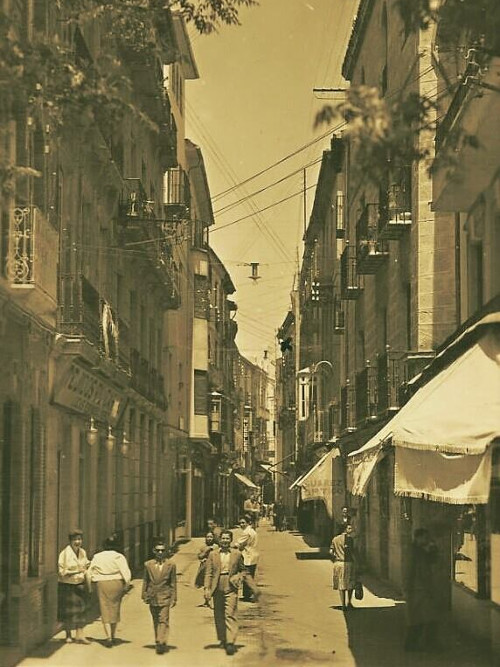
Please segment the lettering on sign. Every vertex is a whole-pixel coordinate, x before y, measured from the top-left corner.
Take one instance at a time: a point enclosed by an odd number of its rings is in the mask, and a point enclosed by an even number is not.
[[[76,363],[72,363],[69,372],[61,386],[55,393],[54,402],[86,415],[90,415],[98,419],[114,424],[118,420],[125,403],[125,397],[114,387]]]

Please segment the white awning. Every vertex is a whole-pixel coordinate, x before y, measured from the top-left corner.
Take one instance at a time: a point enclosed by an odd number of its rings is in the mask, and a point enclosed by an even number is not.
[[[420,389],[415,394],[393,419],[362,447],[349,455],[348,470],[350,491],[356,495],[364,495],[377,462],[385,455],[390,439],[395,448],[395,494],[455,504],[488,503],[491,469],[491,442],[500,436],[500,330],[498,326],[488,326],[476,342]]]
[[[345,501],[345,491],[343,477],[342,465],[340,464],[337,471],[334,471],[334,462],[338,457],[341,462],[339,449],[334,448],[323,455],[319,460],[302,478],[299,484],[302,501],[321,500],[324,502],[329,516],[333,517],[334,511],[339,512],[341,507]]]
[[[239,473],[234,473],[234,477],[241,483],[249,488],[258,489],[260,488],[255,484],[248,478],[244,475]]]
[[[300,487],[300,483],[301,481],[307,473],[308,472],[304,473],[303,473],[290,485],[289,490],[293,490],[296,489]]]

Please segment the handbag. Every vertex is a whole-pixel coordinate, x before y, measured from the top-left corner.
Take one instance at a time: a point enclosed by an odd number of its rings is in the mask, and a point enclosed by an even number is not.
[[[356,600],[362,600],[364,596],[363,586],[361,582],[359,581],[355,583],[355,588],[354,592]]]

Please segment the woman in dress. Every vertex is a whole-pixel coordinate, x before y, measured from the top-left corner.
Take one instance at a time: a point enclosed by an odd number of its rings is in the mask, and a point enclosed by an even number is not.
[[[75,529],[70,532],[68,537],[69,543],[59,554],[58,563],[58,617],[64,626],[66,634],[66,643],[74,641],[81,644],[91,643],[84,637],[83,632],[86,622],[86,611],[88,594],[85,575],[90,563],[85,551],[82,547],[83,535],[81,529]],[[72,637],[72,630],[75,630],[75,638]]]
[[[111,648],[115,642],[115,638],[117,624],[120,620],[120,609],[123,596],[130,584],[131,574],[126,558],[117,550],[119,546],[115,536],[106,539],[103,545],[103,550],[95,555],[90,564],[88,571],[88,576],[92,582],[96,582],[101,618],[106,636],[105,646]]]
[[[335,536],[331,542],[330,553],[334,561],[333,566],[333,579],[332,584],[334,590],[339,590],[343,610],[349,608],[353,608],[352,601],[352,596],[356,585],[358,565],[357,560],[357,556],[354,544],[354,530],[352,524],[347,523],[342,534]],[[346,604],[346,591],[347,593],[347,607]]]
[[[198,551],[198,558],[200,562],[199,568],[195,580],[195,588],[203,588],[205,575],[206,563],[208,556],[213,549],[217,547],[214,532],[208,531],[205,537],[205,545]],[[209,607],[209,602],[205,598],[204,605]]]

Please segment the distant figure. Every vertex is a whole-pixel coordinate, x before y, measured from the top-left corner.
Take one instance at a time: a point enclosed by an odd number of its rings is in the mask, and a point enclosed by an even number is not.
[[[90,564],[87,575],[91,581],[96,583],[101,617],[106,637],[105,646],[111,648],[115,642],[115,638],[117,624],[120,620],[120,611],[122,599],[130,584],[131,578],[131,573],[125,556],[117,551],[117,544],[114,536],[104,540],[103,550],[95,555]]]
[[[434,570],[434,566],[438,558],[438,551],[436,545],[431,540],[429,531],[423,527],[415,531],[411,549],[405,585],[407,620],[408,625],[405,646],[405,651],[418,651],[428,647],[433,648],[438,648],[438,613],[436,595],[436,584]]]
[[[259,553],[257,549],[258,543],[257,533],[251,525],[251,516],[247,514],[239,520],[239,525],[242,532],[241,536],[237,539],[236,546],[242,553],[246,572],[249,576],[250,581],[253,582],[259,558]],[[247,577],[243,577],[243,595],[242,599],[246,601],[256,601],[257,597],[255,587],[248,584]]]
[[[248,515],[251,517],[251,523],[255,528],[254,523],[254,517],[253,513],[254,511],[254,507],[253,496],[251,497],[246,498],[243,504],[243,514]]]
[[[205,600],[209,601],[213,597],[214,605],[214,618],[218,640],[228,655],[233,655],[236,651],[235,643],[238,630],[237,610],[238,600],[238,590],[245,568],[242,555],[239,551],[229,549],[233,539],[232,531],[223,530],[220,539],[220,548],[212,550],[208,556],[206,564],[204,587]]]
[[[207,533],[210,532],[213,534],[215,543],[218,544],[222,529],[215,518],[209,518],[207,521]]]
[[[344,532],[347,525],[352,523],[351,515],[348,507],[343,505],[340,517],[336,527],[336,535],[342,534]]]
[[[164,654],[168,649],[168,637],[170,609],[176,606],[177,598],[176,565],[169,557],[164,538],[158,537],[153,542],[153,550],[154,558],[145,562],[142,595],[142,600],[149,605],[154,627],[156,650],[156,654]]]
[[[198,571],[195,580],[195,588],[203,588],[205,575],[206,563],[208,556],[212,550],[219,546],[215,543],[214,535],[212,532],[208,532],[205,537],[205,545],[201,547],[198,553],[198,558],[200,562]],[[205,600],[205,605],[209,607],[209,602]]]
[[[343,533],[334,537],[331,543],[330,549],[330,553],[334,561],[333,566],[333,570],[332,585],[334,590],[339,590],[342,607],[343,610],[353,608],[352,601],[352,596],[357,581],[358,559],[354,544],[354,528],[349,522],[346,526]],[[346,591],[347,593],[347,606],[346,603]]]
[[[83,635],[83,630],[86,624],[86,614],[88,595],[88,588],[85,575],[90,563],[85,551],[82,546],[83,534],[80,529],[75,529],[70,532],[68,537],[69,543],[61,552],[58,559],[58,618],[63,623],[66,634],[66,643],[74,641],[71,632],[75,629],[75,642],[82,644],[91,644]]]
[[[253,523],[254,528],[257,528],[259,525],[260,516],[261,512],[261,506],[260,504],[257,496],[253,496],[253,507],[252,511]]]
[[[285,509],[280,497],[278,500],[274,504],[273,512],[274,518],[274,524],[276,531],[282,531],[283,527],[283,521],[285,514]]]

